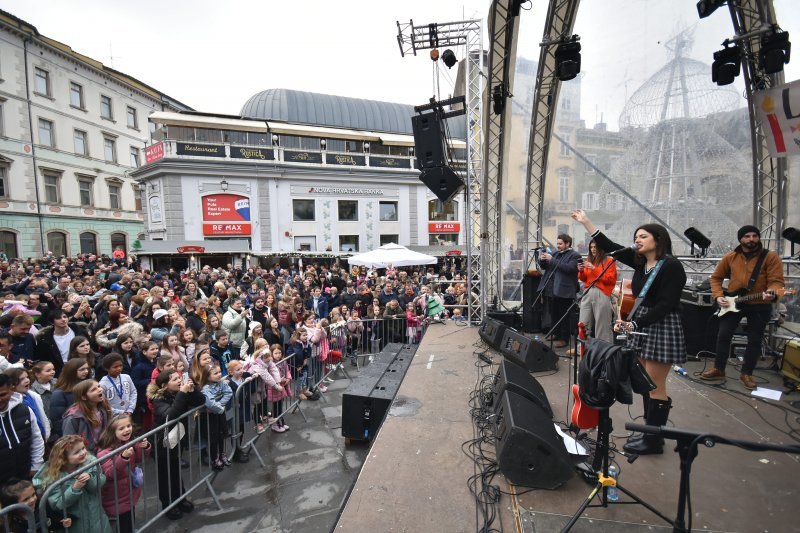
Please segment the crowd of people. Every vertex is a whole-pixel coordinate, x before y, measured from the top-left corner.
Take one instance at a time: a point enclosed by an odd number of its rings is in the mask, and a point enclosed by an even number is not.
[[[13,259],[0,261],[0,302],[4,308],[0,321],[0,500],[3,506],[19,502],[34,507],[49,485],[71,475],[67,490],[52,490],[46,501],[51,530],[67,527],[72,531],[110,531],[109,523],[123,532],[133,529],[132,511],[142,491],[137,467],[151,455],[160,471],[158,493],[168,518],[178,519],[194,507],[182,494],[179,454],[170,452],[175,443],[136,439],[136,435],[202,406],[201,432],[208,437],[208,466],[217,470],[248,459],[245,449],[229,442],[233,400],[237,388],[247,383],[248,400],[261,409],[245,408],[257,434],[269,430],[279,434],[289,430],[281,410],[285,399],[294,394],[302,401],[317,401],[329,381],[311,358],[336,351],[352,364],[369,343],[418,340],[421,325],[431,319],[466,320],[466,283],[456,266],[369,269],[320,264],[240,268],[150,271],[125,258],[85,255],[74,258]],[[81,466],[108,455],[100,470],[89,469],[75,476]],[[21,515],[11,530],[25,530]],[[110,453],[130,443],[123,453]]]

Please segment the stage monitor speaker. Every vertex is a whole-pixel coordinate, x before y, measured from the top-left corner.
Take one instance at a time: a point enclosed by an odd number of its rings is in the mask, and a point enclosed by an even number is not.
[[[464,181],[451,169],[447,166],[436,166],[438,167],[423,168],[419,178],[437,197],[441,202],[447,202],[453,199],[461,190],[464,186]]]
[[[494,388],[493,399],[495,411],[500,404],[499,401],[503,393],[507,390],[514,392],[526,398],[535,404],[545,412],[550,419],[553,419],[553,412],[544,390],[540,383],[523,368],[506,360],[502,360],[499,365]]]
[[[551,419],[540,409],[528,399],[507,389],[500,399],[500,404],[496,412],[496,457],[499,468],[509,482],[526,487],[549,489],[555,489],[570,479],[574,472],[572,464],[563,442],[557,433]]]
[[[527,337],[511,329],[507,329],[502,340],[500,348],[501,353],[512,362],[526,369],[531,372],[540,372],[553,370],[557,370],[558,366],[558,355],[545,344],[541,342]]]
[[[518,312],[512,311],[500,311],[488,309],[485,316],[487,316],[500,321],[508,327],[513,329],[520,330],[522,325],[521,316]]]
[[[542,298],[537,300],[539,283],[543,277],[539,276],[532,276],[526,274],[523,279],[522,288],[522,307],[523,311],[522,322],[522,332],[529,333],[542,332],[549,328],[549,314],[545,314],[545,308]],[[547,318],[547,325],[543,322]]]
[[[506,330],[506,325],[495,319],[488,317],[480,324],[479,334],[482,340],[494,349],[499,351],[502,340]]]
[[[445,167],[447,164],[447,155],[444,134],[442,130],[442,125],[436,113],[428,113],[412,116],[412,127],[414,138],[416,162],[417,168],[422,169],[437,167]]]

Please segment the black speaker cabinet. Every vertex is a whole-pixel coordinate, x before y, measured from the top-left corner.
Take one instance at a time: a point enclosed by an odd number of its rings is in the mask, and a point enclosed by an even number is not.
[[[558,355],[548,346],[541,342],[529,338],[511,329],[507,329],[502,340],[500,350],[504,356],[514,363],[525,368],[531,372],[540,372],[553,370],[557,370],[558,366]]]
[[[533,333],[542,332],[550,326],[549,314],[545,315],[545,307],[541,298],[537,301],[539,283],[542,279],[541,276],[532,276],[526,274],[523,279],[522,290],[522,307],[523,311],[522,324],[522,331],[526,333]],[[545,318],[547,319],[547,324],[543,323]]]
[[[412,116],[411,120],[415,146],[415,151],[417,168],[422,169],[437,167],[443,167],[447,165],[447,161],[445,143],[445,137],[442,130],[442,125],[435,113],[427,113]]]
[[[544,412],[526,398],[507,389],[500,399],[500,404],[497,411],[496,442],[496,458],[500,470],[510,482],[521,486],[546,489],[555,489],[570,479],[573,474],[573,466],[562,440],[556,432],[552,421]]]
[[[464,181],[451,169],[447,166],[437,166],[435,167],[426,167],[422,169],[419,179],[437,196],[437,198],[443,202],[447,202],[453,199],[464,186]]]
[[[545,414],[552,420],[553,416],[552,409],[542,385],[522,367],[505,360],[501,360],[497,374],[493,396],[495,411],[500,406],[499,400],[507,389],[526,398],[542,409]]]
[[[494,349],[499,351],[502,339],[506,329],[506,325],[499,321],[493,318],[487,317],[481,324],[479,331],[479,334],[482,340]]]
[[[716,350],[716,340],[718,328],[718,320],[713,314],[715,308],[711,306],[704,306],[681,302],[681,317],[684,333],[687,355],[694,356],[703,351],[707,351],[712,353],[706,355],[713,357]]]

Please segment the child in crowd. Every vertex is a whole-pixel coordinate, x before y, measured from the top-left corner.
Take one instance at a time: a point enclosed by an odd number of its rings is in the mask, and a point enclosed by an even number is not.
[[[452,315],[451,320],[457,322],[462,322],[466,320],[466,318],[462,313],[462,309],[457,307],[452,310]]]
[[[269,366],[271,360],[270,347],[264,347],[255,352],[255,359],[248,367],[248,371],[255,376],[259,377],[256,383],[253,411],[255,423],[254,430],[259,434],[263,433],[266,429],[265,423],[269,423],[271,412],[269,412],[268,399],[267,391],[271,384],[274,385],[279,377],[271,373]]]
[[[409,302],[406,306],[406,314],[407,336],[408,342],[416,345],[419,333],[419,329],[422,324],[423,317],[416,314],[413,302]]]
[[[50,421],[45,411],[41,397],[35,392],[30,390],[31,381],[27,372],[24,368],[12,367],[3,372],[10,378],[11,385],[15,392],[21,396],[22,403],[26,405],[34,412],[39,429],[43,439],[46,443],[49,438],[51,431]]]
[[[33,484],[29,481],[12,478],[0,488],[0,505],[3,508],[16,504],[21,504],[30,507],[34,513],[34,519],[38,521],[39,516],[37,507],[38,497]],[[9,533],[27,533],[30,531],[27,513],[18,511],[9,514],[7,523],[5,524]],[[72,523],[71,518],[61,518],[55,522],[59,522],[63,528],[69,528]],[[39,530],[39,525],[37,521],[35,530]],[[49,532],[55,530],[52,528],[48,527]]]
[[[230,346],[229,345],[229,334],[224,330],[219,329],[215,332],[214,336],[215,340],[210,343],[210,352],[212,357],[220,367],[224,376],[227,375],[227,365],[233,358]]]
[[[151,381],[151,376],[156,367],[155,361],[158,356],[159,349],[156,343],[148,341],[142,345],[141,351],[142,355],[134,365],[131,377],[134,383],[137,394],[136,417],[144,431],[149,431],[153,424],[153,417],[152,412],[149,406],[147,395],[147,388]]]
[[[270,358],[268,366],[269,374],[275,382],[275,386],[269,386],[269,381],[265,379],[264,383],[267,388],[267,398],[272,406],[272,411],[275,421],[270,428],[275,432],[281,433],[290,429],[288,425],[284,423],[282,415],[285,400],[291,397],[291,374],[287,362],[283,358],[283,352],[281,344],[273,344],[270,348]]]
[[[73,389],[75,404],[68,409],[64,415],[62,427],[63,435],[77,435],[84,439],[89,452],[94,452],[100,435],[107,425],[111,418],[111,408],[99,383],[91,379],[87,379],[76,385]]]
[[[34,364],[31,369],[31,374],[32,378],[31,385],[31,390],[39,395],[42,401],[45,415],[50,413],[50,401],[53,395],[57,381],[55,378],[55,367],[50,361],[41,361]]]
[[[66,362],[58,379],[50,403],[49,415],[51,423],[51,441],[53,442],[62,436],[63,416],[66,411],[74,402],[74,387],[88,377],[90,371],[88,363],[85,359],[79,358],[70,360]]]
[[[311,363],[312,349],[308,339],[308,335],[307,330],[303,327],[299,327],[292,335],[288,352],[292,357],[292,364],[296,370],[297,380],[299,389],[298,398],[302,400],[319,400],[319,395],[314,393],[309,390],[309,367]]]
[[[145,455],[149,454],[151,445],[147,439],[143,439],[110,459],[101,463],[102,470],[108,482],[102,487],[102,505],[112,524],[114,531],[121,533],[133,533],[133,509],[140,498],[144,482],[142,464]],[[133,420],[130,414],[117,414],[110,422],[98,441],[98,458],[102,458],[130,441],[134,434]]]
[[[156,368],[152,371],[150,383],[154,383],[156,379],[160,373],[169,370],[176,370],[175,365],[175,361],[171,355],[167,354],[168,355],[160,355],[156,361]]]
[[[205,404],[208,414],[201,418],[201,422],[207,421],[206,425],[201,423],[201,434],[208,436],[209,454],[209,460],[214,470],[221,470],[232,464],[224,452],[227,424],[225,416],[225,409],[232,396],[232,391],[229,385],[223,381],[221,369],[216,365],[204,368],[199,385],[202,387],[202,392],[205,397]]]
[[[102,507],[99,495],[100,489],[106,482],[106,477],[99,468],[91,468],[75,477],[73,482],[67,482],[63,488],[57,488],[49,493],[47,504],[61,516],[71,518],[70,533],[112,533],[108,518]],[[72,474],[86,463],[95,459],[88,450],[81,436],[73,434],[62,437],[54,445],[47,462],[33,478],[34,485],[40,492],[44,492],[48,486],[61,479]],[[98,388],[98,394],[102,397],[102,391]]]
[[[176,373],[177,371],[182,378],[183,374],[187,372],[187,368],[183,361],[181,360],[180,360],[176,362],[175,367]]]
[[[231,389],[233,399],[227,406],[226,414],[230,433],[234,436],[233,442],[234,450],[232,460],[236,462],[245,463],[249,461],[249,455],[247,450],[243,448],[244,431],[245,425],[250,420],[251,398],[250,392],[252,387],[251,374],[245,371],[245,364],[241,361],[235,360],[228,363],[228,375],[227,382]],[[234,425],[235,410],[238,410],[238,419]],[[234,402],[238,402],[237,409],[233,408]],[[245,387],[241,392],[237,391],[241,387]]]
[[[210,367],[214,362],[208,347],[204,348],[198,349],[197,354],[192,363],[190,374],[190,378],[196,383],[200,382],[202,375],[203,369]]]
[[[111,407],[113,415],[127,414],[130,415],[134,413],[137,404],[138,394],[132,378],[128,375],[122,373],[124,365],[124,360],[121,354],[113,352],[103,358],[102,365],[107,374],[100,380],[100,384]]]

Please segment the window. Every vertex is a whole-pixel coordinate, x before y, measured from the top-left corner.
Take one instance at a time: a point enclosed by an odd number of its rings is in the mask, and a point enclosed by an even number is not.
[[[9,259],[16,258],[18,257],[17,246],[17,236],[14,232],[8,231],[0,231],[0,253],[3,253]]]
[[[432,221],[453,221],[457,220],[457,203],[453,200],[444,203],[437,199],[438,200],[430,200],[428,208],[428,218]]]
[[[87,132],[79,130],[74,130],[74,150],[76,154],[81,155],[88,156],[88,147]]]
[[[51,147],[55,147],[54,130],[54,126],[52,121],[40,118],[38,121],[39,125],[39,138],[40,144],[46,146]]]
[[[104,157],[106,161],[112,162],[116,162],[116,143],[115,139],[104,135]]]
[[[52,252],[55,257],[67,256],[67,237],[66,233],[59,231],[53,231],[48,233],[46,238],[48,251]]]
[[[117,249],[117,247],[121,247],[123,251],[125,251],[127,256],[127,236],[123,233],[111,233],[110,238],[112,251]]]
[[[108,183],[110,209],[121,209],[121,185],[118,183]]]
[[[570,156],[570,150],[567,145],[570,141],[570,136],[566,133],[562,133],[561,136],[564,140],[564,142],[560,142],[560,156],[565,157]]]
[[[395,234],[382,234],[379,238],[380,246],[391,243],[399,244],[399,235]]]
[[[70,106],[80,109],[85,109],[84,101],[83,90],[82,86],[74,82],[70,82]]]
[[[359,235],[341,235],[339,238],[339,250],[343,252],[359,252]]]
[[[45,201],[49,203],[61,203],[60,188],[60,174],[46,171],[43,173],[45,193]]]
[[[0,136],[5,136],[4,121],[4,104],[5,100],[1,98],[0,99]]]
[[[138,120],[137,113],[136,109],[130,106],[127,106],[127,125],[129,128],[138,129]]]
[[[109,96],[101,95],[101,117],[109,120],[113,120],[112,100]]]
[[[595,210],[599,209],[599,198],[596,192],[584,192],[582,195],[582,209],[589,211],[590,210]]]
[[[9,191],[7,182],[8,170],[8,165],[0,165],[0,198],[4,198],[8,196]]]
[[[598,166],[597,165],[597,156],[593,154],[588,154],[584,157],[586,157],[586,161],[584,163],[584,169],[586,174],[591,174],[595,173],[594,167]]]
[[[315,200],[299,199],[295,199],[293,202],[293,221],[315,221]]]
[[[134,147],[130,147],[130,167],[138,168],[140,164],[140,153],[139,149]]]
[[[88,207],[94,205],[93,198],[93,189],[94,183],[92,179],[84,178],[78,178],[79,189],[79,193],[80,205],[83,207]]]
[[[43,69],[36,67],[35,70],[35,80],[34,91],[40,95],[49,96],[51,95],[50,90],[50,83],[49,72]]]
[[[398,217],[397,202],[393,202],[381,201],[379,204],[379,217],[380,221],[398,221]]]
[[[84,232],[79,235],[80,247],[80,253],[87,254],[97,254],[97,239],[95,234],[91,232]]]
[[[568,176],[559,176],[559,202],[569,202],[569,188],[570,180]]]
[[[450,245],[458,245],[458,234],[429,234],[429,245],[433,246]]]
[[[354,200],[338,200],[338,221],[358,221],[358,201]]]
[[[142,211],[143,199],[142,199],[144,187],[142,187],[137,183],[131,183],[134,195],[135,207],[135,211]]]

